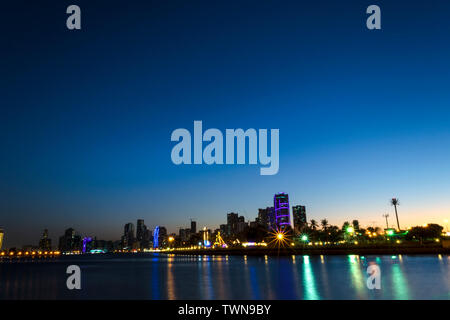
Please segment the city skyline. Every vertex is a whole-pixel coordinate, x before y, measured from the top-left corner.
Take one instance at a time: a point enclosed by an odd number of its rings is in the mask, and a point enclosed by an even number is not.
[[[274,224],[269,229],[273,229],[275,224],[279,228],[283,229],[283,225],[288,224],[296,233],[298,230],[298,223],[309,225],[312,219],[319,223],[323,219],[327,219],[330,225],[334,225],[341,227],[344,223],[358,220],[362,227],[379,227],[383,230],[385,226],[389,228],[396,228],[396,223],[394,215],[382,216],[383,221],[389,222],[389,226],[384,225],[375,221],[368,224],[361,223],[361,220],[357,217],[351,217],[346,220],[336,223],[329,221],[327,217],[318,217],[310,216],[306,206],[295,203],[289,206],[289,194],[283,192],[275,194],[273,204],[265,209],[263,207],[257,208],[258,212],[252,217],[243,216],[238,212],[228,212],[221,218],[226,218],[216,225],[212,224],[202,224],[200,229],[207,228],[210,230],[222,230],[223,222],[230,225],[230,215],[236,215],[236,224],[241,217],[246,226],[261,219],[261,213],[272,208],[272,213],[266,211],[265,224],[269,225]],[[187,221],[178,225],[175,229],[166,228],[165,224],[145,224],[145,219],[138,217],[131,221],[125,222],[122,226],[123,233],[117,232],[115,237],[106,238],[101,236],[102,230],[90,234],[71,226],[64,229],[66,231],[71,230],[82,238],[85,237],[102,239],[102,241],[111,241],[115,242],[120,241],[126,247],[126,242],[142,241],[145,231],[150,231],[150,238],[153,237],[153,230],[156,228],[163,228],[166,235],[175,234],[182,237],[182,233],[186,230],[196,230],[192,233],[197,233],[197,221],[191,218]],[[42,242],[46,241],[45,247],[53,247],[47,243],[48,238],[60,239],[59,235],[55,233],[50,234],[48,228],[45,228],[42,237],[40,238],[38,247],[43,247]],[[448,218],[441,221],[426,220],[426,219],[416,224],[406,224],[406,229],[410,227],[423,225],[424,222],[429,223],[435,223],[441,225],[448,230]],[[9,247],[15,247],[19,248],[27,246],[33,246],[37,247],[35,242],[23,243],[19,243],[16,239],[17,245],[9,245]],[[275,208],[279,205],[281,210],[285,210],[281,216]],[[4,230],[0,227],[0,235],[3,240]],[[8,242],[4,241],[3,249],[8,246]],[[58,247],[56,240],[53,246]],[[287,213],[289,218],[283,218]],[[287,202],[280,205],[280,202],[287,201]],[[403,222],[402,214],[400,220]],[[185,227],[189,224],[191,228]],[[273,218],[268,217],[272,214]],[[232,233],[237,232],[235,229]],[[42,234],[42,230],[38,231]],[[389,216],[392,219],[388,220]]]

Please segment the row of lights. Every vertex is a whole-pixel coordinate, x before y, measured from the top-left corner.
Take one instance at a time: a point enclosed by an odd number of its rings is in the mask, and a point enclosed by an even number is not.
[[[39,256],[43,255],[45,256],[60,255],[60,251],[35,251],[29,252],[30,251],[21,252],[23,251],[14,252],[12,251],[8,253],[4,252],[0,252],[0,256],[34,256],[39,255]]]

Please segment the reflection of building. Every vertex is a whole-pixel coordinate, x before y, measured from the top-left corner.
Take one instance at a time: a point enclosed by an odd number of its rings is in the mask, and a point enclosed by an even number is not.
[[[0,228],[0,251],[2,248],[4,233],[3,229]]]
[[[306,210],[305,206],[297,205],[298,206],[293,206],[292,209],[293,216],[294,228],[296,231],[300,231],[304,226],[306,226],[307,221],[306,218]]]
[[[51,243],[51,239],[48,238],[48,231],[46,228],[43,233],[43,235],[39,242],[39,249],[43,251],[51,251],[52,248]]]
[[[288,195],[288,194],[283,193],[279,193],[274,196],[274,197],[275,219],[276,217],[276,226],[281,229],[284,229],[290,226],[289,200]]]

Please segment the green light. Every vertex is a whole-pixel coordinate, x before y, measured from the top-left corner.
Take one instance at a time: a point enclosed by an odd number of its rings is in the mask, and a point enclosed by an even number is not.
[[[354,228],[352,227],[348,227],[346,230],[347,233],[353,233],[354,232]]]
[[[387,235],[391,236],[394,235],[394,231],[392,230],[388,230],[387,233]]]
[[[301,240],[304,241],[308,241],[308,236],[306,235],[302,235]]]

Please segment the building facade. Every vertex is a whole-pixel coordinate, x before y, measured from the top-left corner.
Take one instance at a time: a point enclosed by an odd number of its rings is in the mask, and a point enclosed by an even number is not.
[[[291,226],[290,221],[290,214],[289,199],[288,194],[284,193],[279,193],[274,196],[274,202],[275,214],[276,224],[277,228],[283,230]]]
[[[293,220],[294,224],[294,229],[296,232],[300,232],[307,224],[306,211],[306,207],[301,205],[297,205],[292,207]]]

